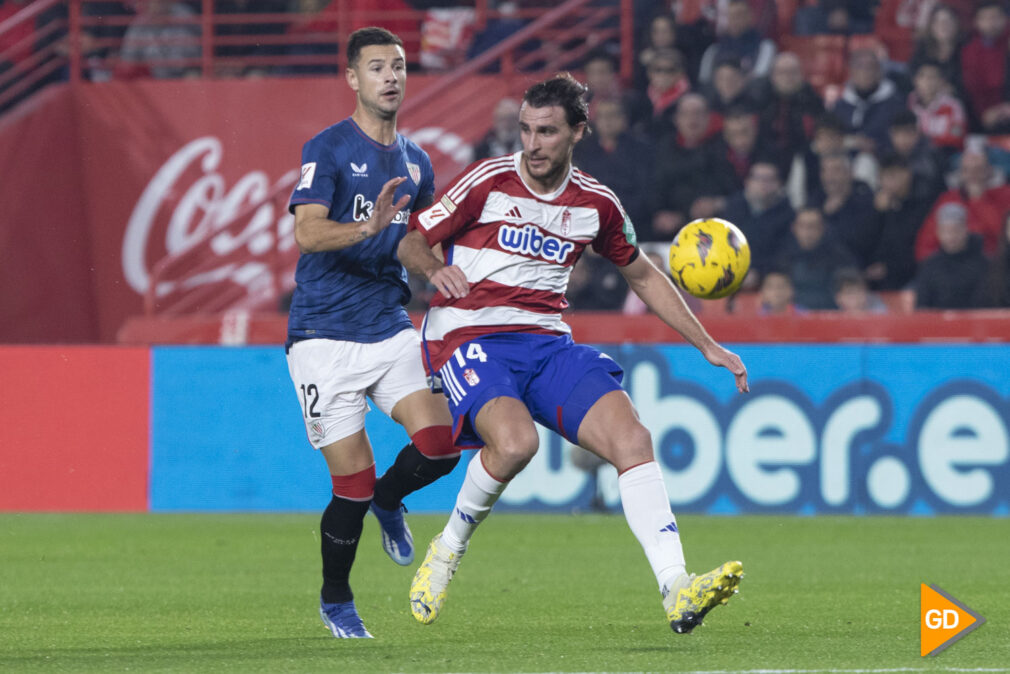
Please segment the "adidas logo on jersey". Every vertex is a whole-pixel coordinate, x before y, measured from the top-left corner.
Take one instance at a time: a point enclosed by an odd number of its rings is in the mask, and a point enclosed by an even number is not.
[[[367,177],[367,163],[360,165],[355,164],[354,162],[350,162],[350,166],[352,170],[352,177]]]
[[[498,230],[498,241],[501,247],[506,251],[541,257],[549,261],[563,263],[568,254],[575,248],[573,243],[547,235],[542,234],[535,225],[527,225],[522,228],[503,224]]]
[[[523,217],[520,211],[517,206],[513,206],[505,215],[506,218],[519,220]]]

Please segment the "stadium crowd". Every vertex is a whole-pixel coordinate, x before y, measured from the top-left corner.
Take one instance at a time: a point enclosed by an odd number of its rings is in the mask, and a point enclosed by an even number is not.
[[[634,221],[640,241],[661,251],[683,224],[695,218],[723,217],[740,226],[751,244],[753,266],[743,288],[756,293],[761,314],[828,310],[886,312],[878,291],[917,308],[952,309],[1009,306],[1010,186],[1004,184],[1010,158],[1004,133],[1010,130],[1010,79],[1007,65],[1008,9],[1000,0],[943,3],[932,0],[871,3],[824,0],[798,4],[787,34],[775,20],[775,0],[727,0],[702,4],[712,10],[687,23],[670,11],[655,15],[644,29],[631,87],[621,87],[615,54],[597,50],[583,69],[592,93],[591,120],[595,133],[575,148],[575,163],[616,191]],[[570,301],[576,309],[628,308],[620,282],[589,258],[582,262],[594,271],[574,276]],[[810,49],[836,49],[838,35],[843,37],[841,79],[814,81],[810,74],[826,56]]]

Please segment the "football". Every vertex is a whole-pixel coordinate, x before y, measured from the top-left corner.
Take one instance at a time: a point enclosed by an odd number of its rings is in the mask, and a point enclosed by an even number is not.
[[[735,292],[741,285],[749,269],[751,256],[748,243],[742,232],[730,222],[716,218],[694,220],[683,227],[674,238],[669,254],[669,268],[675,283],[693,296],[703,299],[715,299],[725,297]]]

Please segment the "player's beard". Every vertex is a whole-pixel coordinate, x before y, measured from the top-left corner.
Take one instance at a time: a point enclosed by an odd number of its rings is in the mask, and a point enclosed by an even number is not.
[[[387,101],[380,96],[376,96],[373,100],[364,101],[366,105],[377,118],[386,121],[395,121],[397,116],[398,110],[403,100],[403,93],[394,101]]]
[[[561,178],[567,170],[568,166],[566,159],[554,160],[549,157],[542,157],[547,160],[546,165],[536,171],[529,160],[528,156],[524,151],[523,160],[528,174],[539,182],[548,185],[553,184]]]

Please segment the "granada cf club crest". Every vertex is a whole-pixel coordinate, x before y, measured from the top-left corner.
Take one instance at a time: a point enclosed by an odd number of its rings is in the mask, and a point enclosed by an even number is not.
[[[415,163],[407,162],[406,164],[409,174],[411,178],[415,184],[419,184],[421,177],[421,173],[420,166]]]
[[[566,209],[563,214],[562,218],[561,229],[561,236],[567,236],[571,229],[571,213]]]
[[[467,368],[463,373],[464,378],[470,386],[476,386],[480,381],[479,377],[475,371],[471,368]]]

